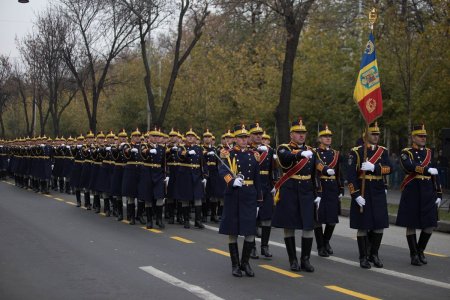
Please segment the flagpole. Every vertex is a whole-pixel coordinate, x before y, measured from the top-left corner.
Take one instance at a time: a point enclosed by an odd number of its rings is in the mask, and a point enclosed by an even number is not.
[[[364,137],[363,161],[364,162],[366,162],[367,158],[367,149],[369,145],[368,139],[368,135],[369,125],[366,121],[366,125]],[[377,13],[375,8],[371,8],[373,9],[369,12],[369,19],[370,29],[373,35],[373,32],[374,24],[377,18]],[[366,176],[366,171],[363,171],[362,176],[361,191],[361,195],[364,199],[365,190]],[[360,206],[360,213],[363,213],[363,206]]]

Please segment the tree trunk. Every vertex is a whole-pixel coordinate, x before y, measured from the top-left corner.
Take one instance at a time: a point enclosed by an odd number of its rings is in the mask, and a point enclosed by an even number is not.
[[[2,139],[5,139],[5,129],[3,117],[3,111],[0,111],[0,123],[1,135]]]

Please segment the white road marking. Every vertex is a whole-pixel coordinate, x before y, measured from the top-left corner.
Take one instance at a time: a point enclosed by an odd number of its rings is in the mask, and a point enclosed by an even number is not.
[[[366,271],[370,271],[392,276],[403,279],[417,282],[450,290],[450,284],[448,283],[426,278],[412,275],[384,268],[371,268]],[[360,267],[358,262],[357,262],[334,256],[330,256],[330,257],[322,259],[326,259],[337,262],[356,267]],[[275,246],[285,248],[285,244],[272,241],[269,241],[269,244]],[[206,229],[217,231],[220,229],[216,227],[204,224]],[[317,252],[311,251],[312,255],[318,256]],[[302,248],[296,247],[296,250],[300,252]],[[260,241],[260,238],[256,238],[257,241]]]
[[[201,299],[210,300],[224,300],[224,299],[198,286],[190,284],[179,279],[169,274],[159,270],[151,266],[146,266],[142,267],[138,267],[142,270],[170,284],[188,291],[196,296]]]

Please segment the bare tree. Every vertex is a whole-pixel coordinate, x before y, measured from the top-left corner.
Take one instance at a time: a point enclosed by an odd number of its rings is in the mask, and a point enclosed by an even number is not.
[[[131,45],[137,38],[134,32],[135,23],[131,21],[133,19],[130,11],[119,4],[119,0],[62,0],[62,9],[71,25],[70,39],[64,50],[64,58],[77,83],[83,99],[89,123],[89,128],[95,132],[97,128],[97,116],[100,94],[108,83],[107,75],[113,61],[123,50]]]
[[[8,103],[11,98],[11,89],[8,85],[10,81],[11,75],[11,64],[7,56],[0,55],[0,128],[1,132],[0,136],[5,139],[5,128],[3,116],[5,110]]]

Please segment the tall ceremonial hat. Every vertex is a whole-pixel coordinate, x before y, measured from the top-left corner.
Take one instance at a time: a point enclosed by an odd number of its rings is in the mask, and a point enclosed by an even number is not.
[[[95,138],[95,137],[94,133],[90,130],[86,135],[86,138]]]
[[[80,136],[79,136],[75,139],[78,141],[84,141],[85,139],[85,138],[81,133]]]
[[[307,132],[306,126],[303,123],[303,121],[301,117],[299,117],[298,120],[297,120],[293,122],[292,123],[290,130],[290,132]]]
[[[234,136],[230,129],[228,129],[227,132],[225,132],[222,136],[222,138],[233,138]]]
[[[327,123],[324,124],[319,126],[319,131],[318,135],[319,137],[324,136],[329,136],[333,135],[332,131],[329,128]]]
[[[75,140],[70,134],[67,140],[67,141],[71,142],[75,141]]]
[[[249,134],[256,134],[263,133],[264,131],[262,127],[261,128],[259,122],[255,122],[255,123],[249,125]]]
[[[233,134],[235,138],[236,137],[248,137],[249,135],[249,133],[246,128],[244,124],[239,124],[241,125],[235,125]]]
[[[198,137],[196,133],[193,131],[192,127],[190,127],[190,128],[185,134],[185,136],[192,135],[190,136]]]
[[[115,135],[111,129],[110,131],[106,136],[106,138],[115,138]]]
[[[203,137],[213,137],[213,135],[209,130],[207,127],[206,130],[203,134]]]
[[[123,130],[119,132],[118,137],[128,137],[127,132],[126,133],[125,129],[121,129]]]
[[[136,130],[131,133],[132,138],[134,136],[139,136],[140,138],[141,134],[141,133],[137,127]]]
[[[169,133],[170,138],[171,137],[175,136],[179,136],[179,134],[173,127]]]
[[[267,134],[266,131],[264,131],[262,137],[264,139],[268,139],[269,141],[271,137],[269,137],[271,136]]]
[[[98,132],[96,138],[99,139],[105,139],[105,135],[102,130],[101,132],[100,130],[99,134]]]
[[[425,126],[422,122],[421,124],[413,125],[412,128],[411,135],[420,135],[427,136],[427,132],[426,131]]]
[[[378,125],[378,122],[376,121],[372,123],[368,126],[368,132],[372,134],[380,134],[380,129]]]

